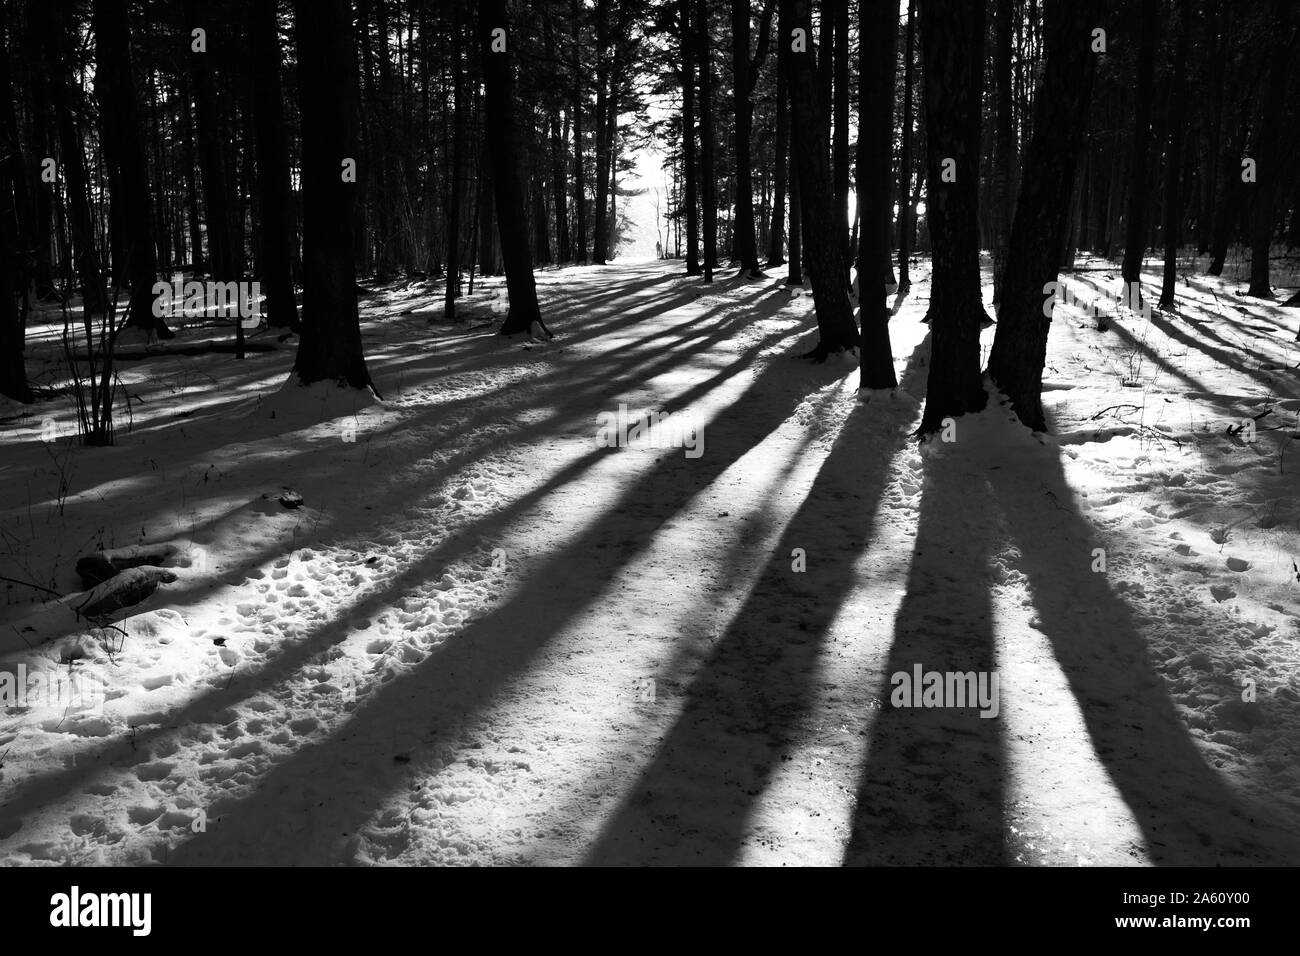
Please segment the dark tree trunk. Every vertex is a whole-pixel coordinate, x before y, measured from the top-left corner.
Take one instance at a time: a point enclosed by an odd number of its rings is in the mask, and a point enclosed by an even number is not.
[[[697,275],[701,273],[699,257],[699,222],[697,186],[698,176],[695,137],[695,40],[691,25],[691,9],[693,0],[679,0],[683,98],[682,117],[683,165],[687,241],[686,268],[687,275]]]
[[[1020,420],[1032,430],[1046,431],[1041,401],[1041,380],[1051,319],[1043,315],[1045,284],[1056,281],[1059,273],[1059,257],[1069,220],[1070,198],[1085,134],[1083,125],[1068,120],[1088,114],[1097,56],[1090,49],[1091,32],[1100,14],[1100,0],[1051,0],[1046,8],[1045,73],[1036,98],[1032,137],[1025,160],[1008,255],[998,327],[989,361],[989,376],[1008,395]]]
[[[733,250],[743,276],[757,273],[759,267],[754,226],[753,189],[751,162],[752,106],[751,98],[753,83],[750,72],[750,0],[732,0],[731,7],[732,16],[735,130],[736,203]]]
[[[567,195],[565,173],[565,145],[557,110],[551,114],[551,168],[554,214],[557,232],[558,260],[566,263],[572,259],[572,252],[567,209]]]
[[[301,173],[303,200],[303,328],[294,368],[301,385],[327,381],[359,389],[373,387],[363,354],[358,314],[353,221],[358,183],[342,181],[340,157],[356,157],[359,124],[356,62],[349,0],[294,0],[302,133]]]
[[[785,234],[787,187],[790,178],[788,161],[790,134],[787,69],[787,57],[788,43],[778,38],[777,49],[777,68],[778,72],[775,108],[776,114],[774,141],[773,199],[768,240],[767,265],[772,268],[785,262]]]
[[[34,398],[26,378],[24,355],[25,342],[22,313],[15,301],[14,292],[20,284],[18,274],[18,239],[16,189],[26,174],[17,139],[17,129],[12,120],[12,108],[8,106],[5,121],[0,127],[0,394],[24,404],[32,403]],[[9,67],[10,61],[6,36],[9,26],[9,7],[0,5],[0,104],[12,104],[14,100]]]
[[[283,60],[278,31],[278,4],[272,0],[251,0],[247,12],[253,75],[255,132],[257,149],[257,179],[261,213],[259,253],[262,281],[265,285],[268,324],[300,332],[292,273],[292,264],[296,233],[292,201],[288,151],[285,133],[280,64]]]
[[[925,406],[919,432],[922,436],[939,430],[945,418],[981,410],[987,401],[980,374],[979,328],[988,320],[982,305],[979,268],[978,191],[981,99],[983,83],[984,0],[973,0],[950,7],[923,1],[921,8],[922,48],[928,152],[927,218],[932,246],[931,297],[927,317],[931,325],[931,357]],[[948,183],[943,178],[945,166],[956,174]],[[1050,254],[1054,265],[1059,245],[1052,245]]]
[[[170,339],[174,335],[162,319],[153,315],[153,288],[156,278],[156,256],[153,235],[153,216],[146,148],[130,61],[127,0],[97,0],[93,5],[93,25],[96,37],[96,96],[100,103],[101,137],[108,165],[114,170],[118,193],[111,196],[111,212],[126,251],[125,277],[130,289],[130,304],[126,324]]]
[[[595,146],[596,178],[592,259],[594,264],[603,265],[606,261],[608,218],[607,200],[610,177],[609,111],[614,108],[610,101],[610,88],[613,81],[613,70],[610,43],[609,6],[612,0],[597,0],[596,17],[597,95],[595,117],[596,142]]]
[[[1137,52],[1137,82],[1133,147],[1128,175],[1129,195],[1127,211],[1125,253],[1122,264],[1122,276],[1125,284],[1140,283],[1142,264],[1147,245],[1148,158],[1151,129],[1155,48],[1158,12],[1158,0],[1141,0],[1139,45]]]
[[[235,202],[229,189],[222,159],[220,120],[213,74],[222,54],[214,48],[217,42],[210,17],[200,17],[194,0],[186,0],[186,16],[190,23],[201,24],[207,30],[209,52],[193,52],[187,42],[185,55],[189,61],[189,73],[194,95],[200,172],[202,176],[210,272],[215,281],[237,281],[232,229]]]
[[[573,76],[574,88],[573,103],[574,125],[574,192],[576,240],[575,261],[582,262],[587,261],[587,224],[583,154],[583,90],[581,56],[581,17],[583,6],[580,0],[571,0],[571,16],[573,35]],[[690,0],[682,0],[684,4]]]
[[[861,219],[861,236],[857,266],[862,344],[860,388],[891,388],[897,385],[888,326],[889,314],[885,277],[879,264],[889,259],[887,228],[891,214],[890,203],[891,164],[893,141],[893,79],[897,55],[897,0],[859,0],[859,99],[856,190]]]
[[[1269,254],[1273,236],[1282,175],[1281,134],[1286,121],[1287,77],[1291,52],[1296,42],[1296,32],[1292,24],[1293,0],[1274,0],[1270,27],[1267,78],[1256,125],[1254,156],[1256,160],[1256,182],[1250,186],[1253,193],[1251,208],[1251,259],[1250,282],[1247,294],[1256,297],[1272,298],[1269,270]]]
[[[50,77],[50,98],[55,117],[62,169],[68,200],[67,220],[78,276],[82,289],[84,314],[88,324],[92,317],[106,314],[108,303],[95,237],[89,199],[90,187],[74,101],[74,84],[71,69],[71,38],[67,12],[35,3],[32,14],[42,19],[47,50],[46,68]]]
[[[513,45],[517,40],[507,16],[504,0],[480,0],[478,26],[480,50],[483,64],[487,140],[496,200],[498,229],[510,308],[499,333],[506,335],[531,331],[535,322],[546,337],[551,337],[540,314],[528,241],[527,217],[520,175],[513,108]],[[505,47],[493,53],[493,30],[505,30]]]
[[[902,150],[899,173],[899,199],[900,207],[898,237],[899,291],[905,293],[910,290],[909,261],[911,235],[915,208],[911,202],[913,119],[913,71],[915,24],[915,0],[909,0],[908,5],[905,50],[904,82],[905,86],[902,125]]]
[[[699,65],[701,168],[700,176],[701,184],[704,272],[704,282],[711,282],[713,270],[717,268],[717,221],[716,174],[714,160],[713,87],[708,10],[706,0],[697,0],[695,24]]]
[[[1012,82],[1012,0],[997,0],[996,12],[994,70],[996,89],[996,120],[993,180],[993,240],[992,245],[994,302],[999,304],[1014,209],[1013,168],[1016,160],[1015,149]]]
[[[1186,67],[1190,30],[1191,0],[1177,0],[1178,28],[1173,69],[1173,101],[1171,107],[1169,149],[1166,176],[1165,217],[1165,253],[1161,294],[1159,306],[1162,310],[1173,310],[1175,303],[1177,265],[1182,209],[1180,194],[1180,175],[1183,146],[1186,91]]]
[[[848,2],[827,3],[831,12],[833,35],[831,50],[823,49],[823,55],[830,54],[832,58],[833,78],[833,103],[832,166],[834,212],[837,232],[844,247],[845,271],[842,278],[847,288],[850,284],[849,267],[852,259],[848,207],[848,199],[850,172],[849,136],[848,35]],[[888,256],[887,252],[885,259],[872,264],[878,271]],[[896,16],[891,28],[897,30]]]
[[[822,361],[830,354],[857,347],[860,341],[844,279],[847,273],[845,245],[833,207],[834,194],[829,165],[829,103],[818,101],[817,65],[815,59],[808,0],[781,0],[780,43],[789,44],[795,28],[804,29],[807,48],[791,51],[788,58],[792,116],[795,133],[793,152],[796,160],[803,231],[810,267],[820,340],[809,356]],[[823,50],[823,56],[829,56],[831,51]]]
[[[790,171],[788,178],[789,184],[789,231],[788,242],[789,258],[786,284],[799,286],[803,285],[802,256],[802,203],[797,154],[797,131],[794,123],[791,123],[789,135]]]
[[[456,300],[461,294],[461,242],[460,238],[462,200],[466,178],[466,154],[468,135],[465,67],[462,53],[463,41],[463,0],[451,0],[453,40],[450,51],[453,88],[453,157],[446,212],[446,279],[444,303],[444,316],[451,321],[456,318]]]

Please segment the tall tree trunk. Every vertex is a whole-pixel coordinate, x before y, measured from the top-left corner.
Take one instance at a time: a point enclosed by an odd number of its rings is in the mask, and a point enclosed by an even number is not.
[[[594,210],[594,231],[592,247],[592,263],[600,265],[605,264],[608,239],[607,199],[610,174],[610,150],[608,113],[611,109],[609,92],[613,81],[613,68],[610,47],[610,0],[597,0],[596,21],[597,93],[595,118],[596,148],[596,182]]]
[[[6,110],[5,121],[0,126],[0,394],[24,404],[31,404],[35,400],[27,381],[24,358],[25,341],[22,312],[17,305],[13,294],[18,285],[18,236],[16,191],[26,173],[18,142],[18,133],[10,105],[14,102],[10,68],[9,45],[6,41],[10,19],[8,6],[0,6],[0,102]]]
[[[845,271],[842,278],[846,286],[850,285],[849,266],[852,260],[848,206],[850,157],[849,152],[848,25],[848,2],[829,3],[834,33],[831,50],[823,49],[823,54],[831,53],[833,73],[833,100],[832,169],[836,228],[845,249]],[[872,267],[879,270],[883,260],[878,260]],[[896,16],[891,28],[897,30]]]
[[[911,235],[915,208],[911,202],[913,119],[913,73],[915,22],[915,0],[908,0],[905,52],[904,83],[904,101],[902,123],[902,150],[899,173],[899,201],[900,205],[898,247],[898,289],[902,294],[910,290],[909,259]]]
[[[1011,234],[998,327],[989,360],[989,375],[1008,396],[1020,420],[1034,431],[1047,430],[1041,403],[1041,380],[1051,319],[1043,315],[1045,288],[1059,277],[1059,257],[1068,224],[1070,199],[1085,134],[1083,125],[1070,119],[1088,115],[1097,56],[1090,50],[1091,32],[1101,12],[1101,0],[1049,0],[1046,10],[1045,73],[1036,97],[1032,136],[1022,172],[1022,182]]]
[[[280,65],[283,59],[278,30],[278,4],[273,0],[251,0],[246,13],[250,37],[254,99],[254,118],[257,153],[257,180],[261,214],[259,265],[266,292],[268,324],[300,332],[292,273],[292,264],[295,236],[288,151],[285,133]]]
[[[820,338],[810,357],[820,361],[830,354],[857,347],[860,341],[844,279],[847,272],[846,251],[833,206],[834,194],[829,165],[829,102],[818,102],[817,66],[812,39],[809,0],[780,0],[780,43],[792,44],[795,29],[802,29],[806,45],[790,51],[788,60],[792,118],[795,135],[793,152],[797,163],[803,234],[812,275],[813,294]],[[830,57],[830,50],[822,50],[823,57]]]
[[[996,87],[996,120],[993,180],[993,301],[999,304],[1014,209],[1013,168],[1016,161],[1011,71],[1012,67],[1012,0],[997,0],[996,13],[994,71]]]
[[[736,202],[733,255],[739,261],[741,275],[753,275],[759,268],[754,223],[753,186],[751,162],[752,108],[751,96],[753,83],[750,73],[750,0],[731,0],[732,23],[735,129]]]
[[[1180,197],[1180,171],[1183,148],[1186,89],[1186,67],[1190,30],[1191,0],[1177,0],[1178,22],[1175,54],[1173,68],[1173,100],[1171,108],[1169,149],[1166,176],[1165,219],[1165,253],[1161,295],[1159,305],[1162,310],[1173,310],[1175,303],[1177,262],[1182,214],[1182,205]]]
[[[886,227],[890,218],[891,164],[893,141],[893,79],[897,56],[897,0],[859,0],[859,100],[856,187],[857,201],[861,216],[861,235],[857,266],[862,344],[860,388],[891,388],[897,385],[888,326],[889,316],[885,277],[879,265],[890,258]]]
[[[444,300],[444,315],[449,321],[456,318],[456,300],[461,294],[461,243],[460,239],[462,201],[466,178],[466,153],[468,136],[466,83],[463,50],[463,0],[451,0],[453,41],[450,47],[454,113],[452,141],[453,161],[446,208],[446,280]]]
[[[789,258],[786,285],[802,286],[804,280],[802,268],[802,202],[797,154],[797,126],[792,122],[790,126],[789,135],[790,171],[788,178],[789,184],[789,231],[788,242]],[[793,110],[792,102],[789,109]]]
[[[679,16],[683,95],[682,116],[683,166],[687,240],[686,271],[687,275],[701,275],[699,253],[698,170],[695,139],[695,39],[692,27],[691,9],[693,0],[679,0]]]
[[[359,118],[356,63],[349,0],[294,0],[302,131],[301,174],[303,201],[303,328],[294,368],[301,385],[329,381],[359,389],[373,387],[363,354],[358,315],[353,222],[358,184],[341,180],[340,158],[357,156]]]
[[[189,74],[194,95],[200,172],[203,180],[203,194],[210,272],[214,280],[225,282],[242,278],[236,274],[232,227],[235,203],[228,185],[221,153],[220,117],[213,74],[222,54],[215,48],[218,42],[211,16],[200,16],[195,0],[186,0],[185,9],[188,22],[200,25],[206,30],[209,52],[194,52],[187,43],[185,54],[189,63]]]
[[[790,126],[788,96],[787,57],[788,44],[778,37],[777,48],[777,84],[775,109],[776,113],[774,141],[773,194],[770,225],[768,236],[767,267],[775,267],[785,262],[785,238],[787,185],[790,180],[788,159],[790,138]]]
[[[111,213],[125,245],[127,261],[126,276],[130,290],[130,304],[126,324],[153,333],[164,339],[174,336],[163,320],[153,314],[153,288],[157,275],[153,227],[154,223],[145,140],[131,68],[127,0],[97,0],[93,5],[93,25],[96,37],[96,96],[100,103],[101,138],[106,154],[106,161],[115,171],[119,193],[111,196]]]
[[[564,138],[561,134],[561,127],[557,109],[551,113],[551,170],[554,214],[557,233],[558,256],[559,262],[569,262],[572,257],[572,252],[566,200],[567,196],[565,170]]]
[[[1269,59],[1263,99],[1259,109],[1255,140],[1256,180],[1252,185],[1251,222],[1251,259],[1250,282],[1247,294],[1256,297],[1272,298],[1269,270],[1269,254],[1273,236],[1282,176],[1281,136],[1286,120],[1286,93],[1290,56],[1296,41],[1296,31],[1292,23],[1293,0],[1273,0],[1269,37]]]
[[[499,334],[505,335],[530,331],[536,322],[544,336],[551,337],[540,314],[528,241],[527,217],[521,181],[515,130],[512,60],[514,45],[518,40],[508,19],[504,0],[480,0],[478,28],[485,89],[486,130],[496,199],[498,226],[510,308]],[[504,37],[494,52],[493,30],[504,30]]]
[[[574,88],[573,103],[574,125],[574,198],[576,222],[576,247],[575,262],[587,261],[587,225],[583,155],[583,91],[581,55],[581,24],[583,5],[581,0],[571,0],[571,19],[573,35],[573,76]],[[686,4],[690,0],[681,0]]]
[[[33,16],[40,18],[46,49],[45,68],[50,79],[50,99],[55,117],[62,170],[68,201],[67,217],[72,249],[82,290],[85,320],[88,326],[92,316],[103,316],[109,307],[96,243],[90,204],[90,186],[77,118],[78,113],[74,101],[75,86],[71,70],[72,39],[70,35],[69,12],[38,3],[32,6]]]
[[[716,174],[714,160],[713,87],[708,10],[706,0],[697,0],[695,29],[697,34],[700,90],[701,188],[703,232],[704,282],[711,282],[713,270],[717,268],[717,222]]]
[[[1122,264],[1122,276],[1125,284],[1140,283],[1142,264],[1147,245],[1148,156],[1151,137],[1151,120],[1155,49],[1158,9],[1158,0],[1141,0],[1139,47],[1137,51],[1137,83],[1135,114],[1134,138],[1128,177],[1129,197],[1127,212],[1125,252]]]
[[[981,410],[988,400],[981,381],[979,333],[987,318],[982,305],[979,264],[978,195],[981,96],[983,85],[984,0],[973,0],[949,7],[930,2],[921,3],[921,21],[928,156],[927,218],[932,245],[931,297],[927,317],[931,325],[931,357],[925,405],[919,435],[938,431],[945,418]],[[1053,267],[1060,246],[1052,245]]]

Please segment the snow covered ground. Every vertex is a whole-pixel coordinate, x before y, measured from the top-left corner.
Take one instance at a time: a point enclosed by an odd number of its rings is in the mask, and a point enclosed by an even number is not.
[[[77,447],[67,397],[0,409],[0,573],[59,593],[2,583],[0,670],[102,686],[104,698],[73,709],[33,694],[0,712],[0,861],[13,864],[959,863],[1098,864],[1300,862],[1300,446],[1297,311],[1238,296],[1244,282],[1188,273],[1177,314],[1114,314],[1105,333],[1077,308],[1058,306],[1045,375],[1052,436],[1029,435],[1001,404],[956,421],[951,441],[910,441],[925,390],[927,266],[890,324],[901,388],[859,400],[850,364],[807,365],[794,357],[814,342],[811,300],[772,280],[699,285],[668,263],[641,261],[537,274],[553,344],[502,341],[485,323],[505,307],[498,281],[481,286],[456,327],[442,323],[437,287],[393,285],[363,299],[364,346],[383,400],[361,401],[332,389],[285,389],[293,348],[262,334],[248,360],[176,351],[230,338],[230,327],[194,323],[164,346],[130,345],[120,371],[132,404],[113,449]],[[101,631],[77,616],[77,558],[97,550],[163,567],[172,579]],[[924,670],[998,671],[1000,710],[892,708],[891,674]],[[597,416],[620,407],[685,413],[702,425],[703,449],[599,446]],[[59,380],[56,326],[35,326],[28,371],[39,385]],[[1119,275],[1101,261],[1067,279],[1078,295],[1113,294]]]

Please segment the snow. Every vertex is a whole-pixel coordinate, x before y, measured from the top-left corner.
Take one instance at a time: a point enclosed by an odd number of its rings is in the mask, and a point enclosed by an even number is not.
[[[135,346],[119,368],[132,405],[113,448],[78,448],[67,398],[0,407],[0,574],[55,590],[63,599],[8,583],[0,613],[0,670],[86,675],[105,689],[102,705],[77,708],[32,701],[0,711],[0,862],[17,864],[1012,863],[1067,865],[1300,862],[1300,628],[1296,605],[1300,532],[1296,311],[1236,295],[1244,283],[1189,272],[1176,315],[1115,313],[1105,333],[1075,306],[1056,307],[1043,394],[1052,435],[1027,433],[995,395],[985,413],[956,419],[954,441],[914,442],[926,379],[928,266],[922,262],[890,328],[901,387],[858,394],[854,356],[813,367],[795,358],[816,343],[811,299],[771,279],[700,284],[670,262],[538,271],[550,344],[500,339],[485,324],[505,312],[502,284],[487,280],[446,324],[437,284],[392,284],[362,299],[363,342],[382,401],[355,390],[290,384],[293,344],[262,333],[247,360],[178,350],[231,339],[230,325],[178,322],[176,340]],[[85,600],[75,561],[97,550],[118,563],[156,562],[174,578],[102,629],[68,610]],[[1000,673],[1000,710],[891,708],[890,674],[916,666]],[[674,448],[598,446],[599,415],[620,408],[684,412],[704,429],[700,458]],[[37,385],[59,382],[58,326],[33,325],[28,366]],[[1110,264],[1086,261],[1066,282],[1077,295],[1114,294]],[[42,441],[48,417],[64,437]]]

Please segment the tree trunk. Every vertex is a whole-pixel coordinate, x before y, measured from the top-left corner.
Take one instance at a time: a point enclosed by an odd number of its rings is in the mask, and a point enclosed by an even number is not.
[[[517,41],[507,17],[504,0],[480,0],[478,29],[485,90],[486,131],[496,198],[498,229],[510,308],[499,333],[505,335],[531,331],[536,322],[544,336],[551,337],[540,315],[528,241],[527,216],[521,182],[516,142],[512,66],[513,44]],[[493,30],[505,31],[494,52]]]
[[[285,133],[280,64],[283,60],[278,31],[278,4],[272,0],[251,0],[247,8],[253,76],[255,133],[257,150],[257,179],[261,213],[259,253],[261,273],[266,292],[268,324],[301,332],[291,272],[295,235],[288,153]]]
[[[583,156],[583,129],[582,125],[583,103],[583,90],[581,56],[581,18],[583,7],[581,0],[571,0],[571,16],[573,36],[573,80],[574,84],[573,99],[574,129],[574,198],[576,222],[576,248],[575,261],[584,263],[587,259],[586,233],[587,229]],[[690,0],[682,0],[684,4]]]
[[[703,228],[704,282],[711,282],[713,270],[717,267],[717,215],[716,178],[714,160],[714,131],[712,102],[713,90],[708,10],[706,0],[696,0],[696,18],[697,52],[699,63],[701,166],[700,172]]]
[[[750,0],[731,0],[732,23],[735,129],[735,157],[736,193],[733,253],[739,263],[741,275],[751,275],[758,272],[759,267],[754,226],[753,187],[751,163],[752,107],[751,98],[753,83],[750,73]]]
[[[613,79],[612,57],[610,51],[609,0],[597,0],[596,21],[597,91],[595,118],[596,146],[596,177],[592,263],[600,265],[605,264],[608,239],[607,199],[610,174],[610,153],[608,112],[611,108],[609,92]]]
[[[695,40],[691,25],[691,8],[693,0],[679,0],[683,99],[682,116],[683,166],[687,239],[686,270],[688,275],[701,275],[699,256],[699,220],[697,186],[698,171],[695,138]]]
[[[818,102],[818,83],[808,0],[780,0],[780,43],[791,44],[795,29],[803,29],[806,45],[788,54],[792,120],[795,133],[793,152],[796,160],[803,230],[812,276],[813,293],[820,338],[810,357],[821,362],[830,354],[857,347],[860,341],[844,279],[847,272],[845,245],[833,207],[834,194],[829,165],[829,102]],[[830,56],[830,51],[822,50],[823,56]]]
[[[859,100],[856,187],[857,203],[862,219],[857,267],[862,345],[860,388],[891,388],[897,385],[888,326],[889,314],[885,277],[879,265],[890,258],[886,229],[891,215],[890,204],[891,163],[893,140],[893,83],[897,54],[897,0],[859,0]]]
[[[978,193],[981,97],[983,84],[984,0],[973,0],[949,7],[923,1],[921,8],[922,49],[928,150],[927,218],[932,246],[931,297],[927,317],[931,325],[931,357],[924,412],[918,434],[937,432],[945,418],[981,410],[988,400],[980,377],[980,326],[988,320],[982,305],[979,264]],[[1059,246],[1049,247],[1054,266]],[[945,168],[951,181],[944,182]]]
[[[1279,189],[1282,178],[1281,132],[1286,122],[1286,94],[1290,55],[1296,41],[1295,29],[1292,25],[1293,0],[1274,0],[1269,35],[1269,59],[1266,83],[1257,121],[1254,154],[1256,162],[1256,180],[1251,186],[1253,194],[1251,208],[1251,260],[1250,283],[1247,294],[1255,297],[1272,298],[1269,270],[1269,254],[1273,237]]]
[[[466,80],[463,54],[463,0],[451,0],[453,42],[450,49],[454,112],[452,142],[453,161],[447,201],[446,220],[446,281],[444,297],[444,315],[449,321],[456,318],[456,300],[461,294],[461,221],[462,201],[466,177],[466,152],[468,144]]]
[[[199,17],[197,5],[191,0],[186,0],[186,17],[189,23],[200,24],[206,29],[209,52],[194,52],[187,46],[190,79],[194,94],[200,172],[202,176],[210,275],[217,281],[232,281],[242,278],[236,274],[232,224],[234,203],[231,197],[221,156],[220,121],[213,78],[214,64],[220,62],[221,53],[214,49],[217,41],[210,16]]]
[[[1011,73],[1012,63],[1012,0],[997,0],[996,10],[994,72],[996,85],[996,120],[993,179],[993,302],[999,304],[1014,210],[1013,167],[1016,161]]]
[[[10,121],[0,125],[0,393],[25,405],[35,401],[26,378],[24,355],[25,342],[22,314],[15,302],[13,292],[18,286],[18,235],[15,193],[22,176],[26,174],[18,143],[16,126]],[[9,68],[10,61],[6,39],[9,17],[9,7],[3,5],[0,9],[0,103],[11,104],[14,100]],[[11,120],[12,110],[5,120]]]
[[[778,37],[777,48],[777,68],[778,72],[775,111],[776,117],[773,147],[774,152],[773,197],[768,241],[767,266],[773,267],[785,263],[785,235],[787,184],[790,178],[787,159],[790,141],[790,123],[788,97],[787,56],[788,44]]]
[[[1043,315],[1046,285],[1058,279],[1060,252],[1069,223],[1070,198],[1085,137],[1084,126],[1069,119],[1088,115],[1097,56],[1090,50],[1091,32],[1100,14],[1100,0],[1051,0],[1046,8],[1045,73],[1036,98],[1033,133],[1022,171],[1021,187],[1012,229],[998,327],[989,361],[989,375],[1009,397],[1020,421],[1035,431],[1047,430],[1041,403],[1041,380],[1051,319]]]
[[[358,184],[341,180],[341,157],[356,157],[359,127],[356,65],[349,0],[294,0],[302,133],[301,176],[303,199],[303,328],[294,369],[301,385],[329,381],[359,389],[373,387],[363,354],[358,315],[353,220]]]
[[[848,27],[848,2],[833,2],[826,5],[830,8],[834,35],[830,51],[823,48],[823,54],[829,53],[832,57],[833,79],[833,101],[832,170],[834,195],[833,200],[837,233],[844,246],[845,271],[842,277],[846,287],[850,286],[849,266],[852,260],[848,206],[850,156],[849,149]],[[877,260],[872,267],[878,270],[888,257],[887,251],[884,260]],[[896,16],[890,28],[897,31]]]
[[[130,289],[130,304],[126,324],[158,335],[165,339],[175,336],[161,318],[154,316],[152,288],[157,276],[153,228],[154,224],[145,141],[132,74],[126,0],[97,0],[93,5],[93,23],[96,39],[96,63],[95,92],[100,104],[101,134],[106,163],[114,170],[119,192],[111,196],[111,212],[126,250],[125,277]]]
[[[1191,0],[1177,0],[1178,28],[1173,69],[1173,100],[1171,108],[1169,150],[1166,174],[1165,255],[1159,309],[1172,310],[1175,304],[1177,269],[1177,258],[1182,211],[1180,196],[1180,170],[1183,147],[1186,88],[1186,67],[1190,30]]]
[[[1137,52],[1137,83],[1135,113],[1134,140],[1128,177],[1129,195],[1127,211],[1125,253],[1122,265],[1122,277],[1128,288],[1133,283],[1139,283],[1139,295],[1142,264],[1147,245],[1148,157],[1151,136],[1151,121],[1155,49],[1158,9],[1157,0],[1141,0],[1139,45]]]
[[[909,259],[911,232],[913,227],[914,207],[911,202],[913,119],[913,71],[915,24],[915,0],[908,0],[905,54],[904,81],[905,85],[902,124],[902,150],[899,173],[899,201],[900,205],[898,247],[898,289],[902,294],[910,290]]]

